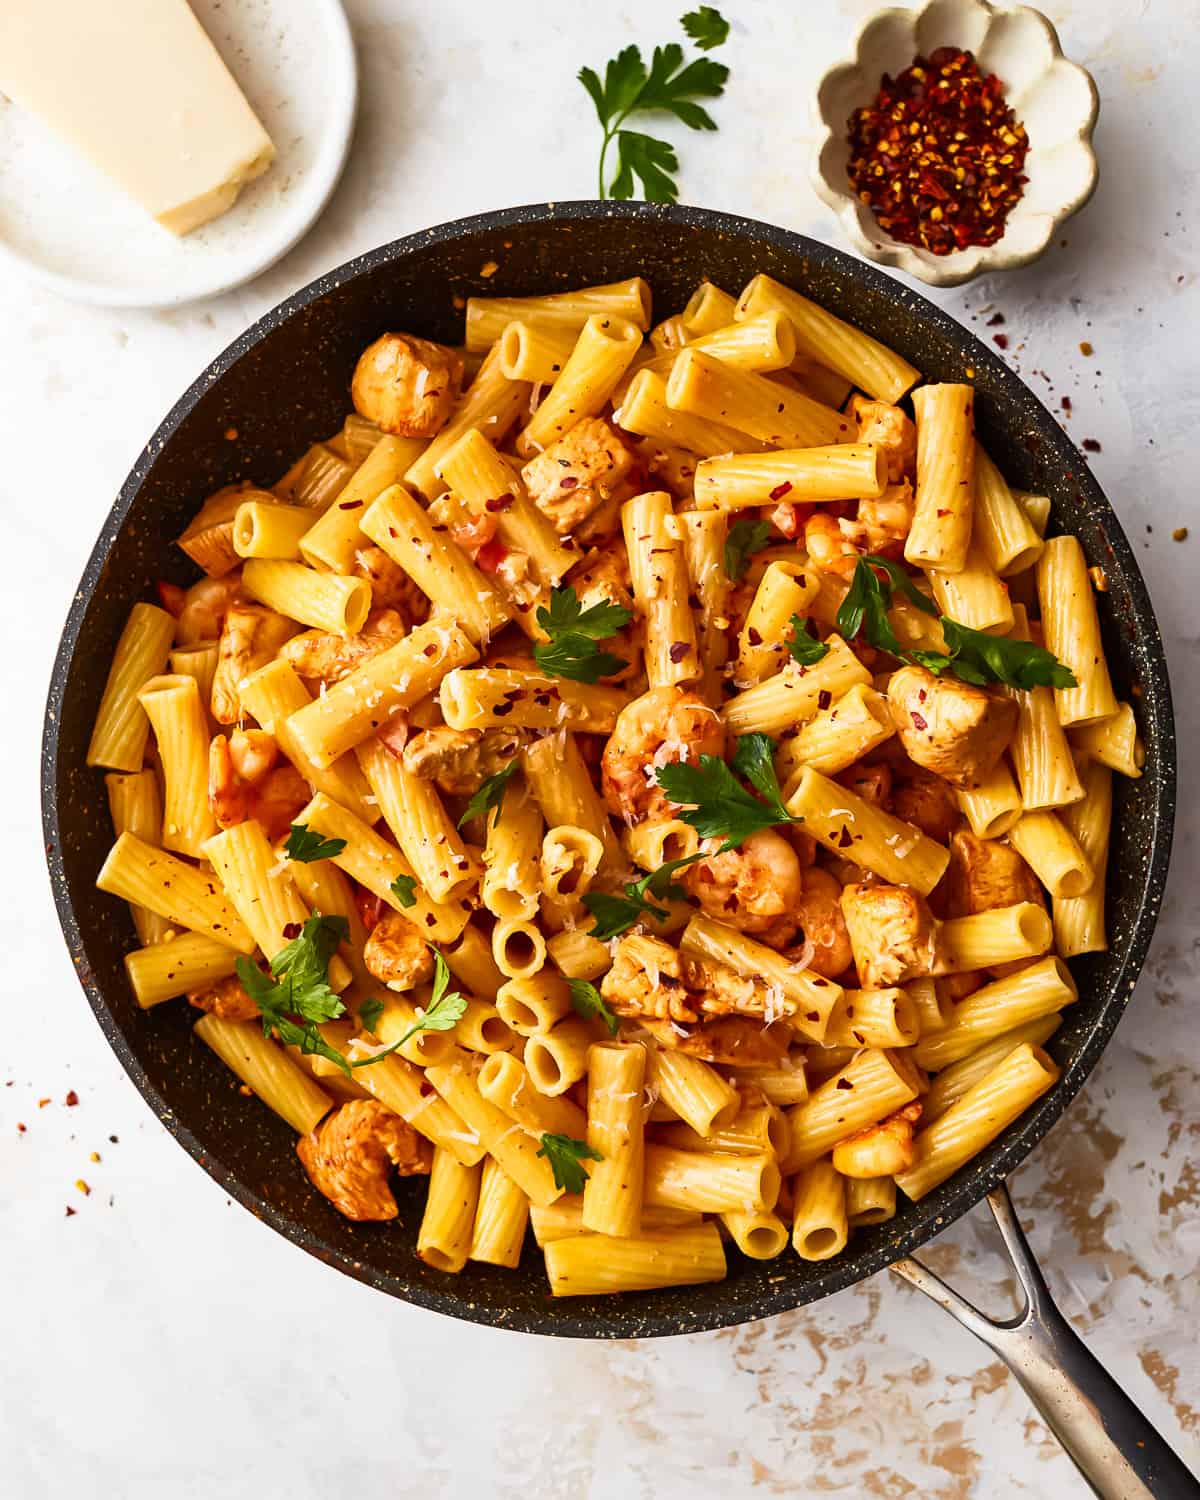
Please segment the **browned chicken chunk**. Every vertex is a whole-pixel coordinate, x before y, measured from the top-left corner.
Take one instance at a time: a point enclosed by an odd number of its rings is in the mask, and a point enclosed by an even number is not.
[[[662,1047],[676,1050],[710,1063],[750,1067],[772,1067],[780,1062],[793,1039],[792,1030],[783,1022],[764,1026],[761,1019],[731,1015],[707,1021],[690,1028],[671,1023],[649,1020],[642,1023]]]
[[[404,746],[402,757],[405,769],[412,775],[434,782],[440,791],[446,796],[469,796],[479,789],[483,781],[498,773],[518,754],[526,738],[520,731],[499,729],[479,730],[455,730],[442,725],[417,732]]]
[[[398,612],[406,626],[410,628],[426,619],[429,612],[429,601],[406,572],[379,547],[366,546],[355,553],[354,574],[367,580],[372,586],[373,618],[378,619],[383,613]]]
[[[278,504],[278,499],[272,492],[260,490],[248,482],[243,481],[223,488],[209,497],[178,539],[179,547],[210,577],[221,577],[240,565],[241,560],[233,546],[234,517],[240,504],[250,501]]]
[[[909,1169],[915,1158],[914,1127],[922,1112],[921,1102],[914,1101],[883,1120],[841,1141],[834,1147],[832,1160],[836,1170],[844,1176],[861,1179],[891,1175]]]
[[[1008,844],[997,840],[982,840],[965,828],[955,833],[950,844],[950,861],[946,875],[949,911],[955,916],[969,915],[1022,902],[1033,902],[1044,905],[1043,891],[1036,877],[1022,856]]]
[[[633,465],[635,459],[607,422],[599,418],[584,418],[562,438],[552,444],[523,467],[522,476],[530,497],[560,535],[568,534],[610,498]]]
[[[993,769],[1011,739],[1019,715],[1016,701],[949,677],[938,677],[921,666],[904,666],[891,677],[887,693],[890,712],[906,752],[913,761],[959,788],[976,787]]]
[[[259,1008],[236,976],[229,976],[210,985],[206,985],[187,992],[187,1000],[193,1006],[226,1021],[245,1021],[258,1020],[260,1016]]]
[[[398,1210],[387,1180],[393,1168],[403,1176],[428,1174],[432,1164],[432,1146],[405,1121],[374,1099],[346,1102],[326,1117],[314,1130],[297,1141],[297,1152],[311,1182],[345,1216],[356,1221],[381,1221],[395,1218]]]
[[[406,634],[404,618],[396,610],[387,609],[372,613],[360,634],[348,637],[316,630],[305,631],[289,640],[278,654],[288,661],[299,675],[311,682],[333,684],[379,653],[398,642]]]
[[[859,977],[863,988],[891,987],[906,980],[928,975],[934,971],[939,926],[921,894],[909,886],[872,885],[847,885],[840,898]]]
[[[244,716],[238,690],[243,679],[275,658],[280,649],[295,633],[296,626],[289,618],[259,605],[235,603],[226,611],[220,638],[217,665],[212,684],[211,707],[213,716],[220,724],[231,724]]]
[[[914,765],[894,770],[890,808],[895,815],[919,828],[938,843],[945,844],[962,821],[962,815],[953,789],[941,778]]]
[[[452,348],[408,335],[387,332],[369,346],[360,357],[353,376],[351,394],[356,411],[388,433],[411,437],[432,437],[442,428],[455,404],[462,384],[463,361]]]
[[[849,936],[840,903],[842,885],[827,869],[811,866],[803,870],[801,895],[794,908],[794,915],[798,924],[798,945],[785,951],[785,956],[818,974],[833,979],[850,966],[853,956]]]
[[[369,935],[364,950],[364,961],[369,972],[382,982],[399,990],[411,989],[431,978],[434,970],[433,954],[422,933],[412,923],[396,912],[388,911],[383,914]]]

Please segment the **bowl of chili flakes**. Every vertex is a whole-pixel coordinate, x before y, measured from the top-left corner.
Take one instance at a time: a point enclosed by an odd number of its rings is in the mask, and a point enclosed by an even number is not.
[[[1099,177],[1092,137],[1100,103],[1092,75],[1065,57],[1051,21],[1032,8],[997,9],[986,0],[933,0],[917,10],[884,9],[869,18],[859,33],[853,59],[831,67],[817,87],[816,110],[821,132],[810,163],[814,187],[835,213],[852,245],[867,256],[937,286],[955,286],[987,272],[1024,266],[1043,254],[1061,224],[1089,200]]]

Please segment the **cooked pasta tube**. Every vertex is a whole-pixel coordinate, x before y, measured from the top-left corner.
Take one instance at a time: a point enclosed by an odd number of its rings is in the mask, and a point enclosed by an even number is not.
[[[238,955],[236,950],[204,933],[181,932],[125,954],[124,963],[127,978],[137,1004],[145,1009],[199,987],[215,983],[234,974]]]
[[[690,338],[694,339],[724,327],[733,321],[737,299],[708,280],[703,280],[692,294],[680,315],[680,323]]]
[[[1009,831],[1009,842],[1022,856],[1052,896],[1057,898],[1082,896],[1091,888],[1096,875],[1091,863],[1063,820],[1051,811],[1025,812]]]
[[[529,383],[506,379],[499,363],[499,351],[492,348],[468,387],[460,395],[446,423],[405,473],[405,483],[429,499],[435,498],[446,487],[439,475],[441,462],[463,433],[472,429],[482,431],[493,444],[502,442],[515,424],[521,411],[527,408],[531,390]]]
[[[242,584],[249,596],[281,614],[321,630],[348,636],[361,632],[371,607],[372,592],[370,583],[364,579],[320,572],[299,562],[259,557],[246,560],[242,570]]]
[[[169,654],[170,675],[194,677],[198,685],[201,701],[206,707],[211,704],[213,684],[219,661],[219,642],[213,641],[194,646],[174,648]]]
[[[872,872],[891,884],[908,884],[927,896],[939,882],[949,860],[949,852],[912,825],[891,815],[808,767],[804,768],[786,805],[789,813],[804,820],[805,831],[834,853]]]
[[[419,1020],[416,997],[389,991],[382,996],[382,1008],[373,1027],[370,1040],[364,1037],[350,1043],[350,1055],[356,1059],[361,1054],[364,1058],[369,1055],[369,1047],[375,1044],[386,1047],[393,1045],[412,1032],[395,1052],[403,1061],[422,1067],[443,1061],[461,1041],[458,1024],[450,1031],[414,1030]],[[423,994],[422,1001],[427,1004],[429,994]]]
[[[448,672],[477,658],[478,652],[468,637],[456,624],[436,619],[416,627],[408,636],[366,661],[317,698],[291,714],[287,721],[289,734],[302,753],[318,767],[326,768],[386,724],[398,710],[417,704],[435,690]]]
[[[614,686],[576,682],[532,671],[499,667],[456,668],[443,678],[439,692],[439,702],[448,727],[460,730],[496,727],[500,719],[506,728],[558,729],[581,730],[592,733],[611,733],[619,711],[630,701],[627,694]]]
[[[525,1037],[547,1032],[572,1011],[570,991],[565,981],[556,975],[543,971],[530,977],[509,979],[499,989],[495,1002],[499,1013],[515,1033]]]
[[[848,1239],[849,1229],[845,1190],[845,1180],[825,1158],[813,1162],[798,1172],[793,1185],[793,1201],[792,1244],[798,1255],[807,1261],[821,1261],[829,1259],[844,1249]]]
[[[1007,762],[1002,758],[983,781],[973,789],[956,791],[955,796],[959,806],[977,837],[986,839],[997,838],[1008,832],[1022,814],[1021,797]]]
[[[629,320],[609,315],[592,315],[584,325],[564,367],[517,440],[518,451],[524,455],[541,451],[563,437],[580,421],[601,412],[641,345],[641,329]]]
[[[648,1144],[645,1148],[645,1200],[648,1205],[672,1207],[717,1214],[728,1210],[770,1211],[775,1207],[781,1183],[780,1168],[770,1153],[752,1155],[711,1152],[686,1151],[660,1144]]]
[[[624,855],[605,807],[595,787],[573,734],[562,732],[535,741],[522,750],[522,765],[527,782],[542,811],[547,827],[573,826],[583,828],[601,840],[605,851],[601,863],[603,869],[620,870],[625,866]]]
[[[1048,540],[1037,564],[1037,588],[1046,648],[1076,676],[1076,687],[1054,690],[1059,720],[1065,726],[1085,725],[1114,716],[1119,709],[1110,678],[1101,637],[1096,603],[1082,547],[1076,537],[1063,535]]]
[[[405,473],[427,447],[427,439],[382,435],[333,502],[299,540],[300,555],[310,566],[346,575],[353,570],[355,555],[365,545],[359,523],[367,507],[385,490],[401,481]]]
[[[317,1083],[293,1063],[276,1043],[263,1035],[261,1028],[255,1023],[226,1021],[207,1013],[196,1022],[194,1031],[257,1097],[301,1134],[310,1133],[333,1106],[333,1100]]]
[[[540,881],[542,893],[549,899],[568,900],[578,897],[589,890],[604,856],[604,845],[600,838],[585,829],[568,825],[560,825],[549,830],[541,842]]]
[[[304,507],[253,500],[240,504],[234,516],[232,539],[234,550],[240,558],[270,558],[294,560],[300,557],[300,538],[313,527],[313,512]]]
[[[845,989],[830,1014],[824,1040],[827,1045],[849,1046],[900,1047],[913,1045],[920,1034],[920,1024],[915,1006],[903,988]]]
[[[412,878],[414,872],[400,851],[358,818],[322,793],[318,793],[295,820],[327,839],[344,841],[345,847],[330,857],[344,872],[406,918],[430,940],[441,943],[454,940],[464,928],[470,914],[470,904],[458,895],[443,903],[433,902],[419,886],[412,891],[412,905],[405,906],[392,888],[398,877]]]
[[[540,1092],[533,1084],[524,1063],[509,1052],[496,1052],[486,1058],[477,1076],[477,1085],[482,1096],[531,1134],[539,1136],[546,1133],[558,1134],[579,1140],[586,1139],[587,1116],[579,1106],[566,1097],[552,1097]]]
[[[1115,715],[1072,730],[1070,736],[1070,744],[1075,751],[1127,777],[1136,778],[1141,776],[1145,758],[1144,747],[1138,735],[1133,709],[1129,703],[1121,703]]]
[[[974,538],[991,568],[1002,578],[1012,576],[1034,566],[1043,551],[1042,536],[1013,494],[1000,472],[981,446],[977,444],[975,452],[975,493]],[[944,609],[952,618],[962,619],[951,610]]]
[[[163,848],[198,858],[205,840],[216,831],[216,822],[208,800],[209,727],[196,679],[186,676],[158,676],[145,682],[138,699],[155,734],[164,785],[161,839]]]
[[[605,1294],[622,1291],[641,1291],[719,1281],[727,1274],[721,1234],[715,1224],[703,1223],[694,1227],[642,1232],[638,1237],[624,1238],[585,1234],[549,1241],[544,1251],[551,1292],[555,1297]]]
[[[806,1068],[810,1090],[831,1078],[850,1062],[860,1049],[852,1047],[817,1046],[807,1049]]]
[[[357,757],[380,812],[421,885],[434,901],[444,901],[463,883],[479,877],[478,859],[464,842],[431,780],[413,775],[398,758],[376,738],[358,745]]]
[[[148,768],[134,773],[109,773],[104,777],[111,818],[115,836],[129,831],[151,845],[160,845],[162,832],[162,805],[157,776],[154,770]],[[161,942],[170,933],[170,925],[166,919],[144,907],[131,906],[131,915],[139,941],[144,946]]]
[[[643,493],[622,505],[621,517],[635,603],[644,626],[644,660],[649,687],[654,688],[695,681],[702,672],[683,549],[672,532],[673,511],[671,495],[662,491]]]
[[[905,559],[915,565],[948,573],[961,572],[966,565],[971,537],[974,500],[974,466],[976,447],[973,427],[974,387],[962,384],[932,384],[919,387],[912,398],[917,428],[917,472],[913,520],[904,549]]]
[[[529,1199],[493,1158],[488,1156],[483,1163],[469,1259],[514,1269],[518,1266],[529,1218]]]
[[[946,994],[944,986],[939,986],[937,980],[931,977],[920,977],[906,982],[904,987],[917,1018],[918,1036],[924,1036],[943,1029],[952,1019],[954,1012],[954,1001]]]
[[[1081,896],[1055,898],[1052,903],[1055,944],[1061,956],[1070,957],[1087,952],[1106,951],[1108,946],[1105,922],[1105,882],[1103,874],[1107,864],[1112,810],[1112,773],[1106,765],[1094,760],[1084,768],[1085,795],[1082,800],[1063,811],[1062,821],[1097,874],[1090,888]]]
[[[379,805],[353,755],[347,754],[325,767],[320,766],[308,755],[294,732],[291,717],[314,700],[289,662],[277,658],[243,679],[237,687],[242,708],[274,737],[283,753],[315,790],[324,793],[370,825],[379,820]]]
[[[894,1179],[887,1177],[870,1178],[843,1178],[847,1219],[850,1229],[887,1222],[894,1217],[896,1209],[896,1187]]]
[[[738,687],[746,688],[778,673],[790,659],[787,643],[793,617],[806,617],[811,601],[820,588],[815,570],[805,565],[774,560],[765,570],[756,590],[738,638],[738,652],[733,676]]]
[[[775,448],[800,449],[835,444],[852,429],[848,418],[797,391],[790,391],[760,375],[736,369],[690,345],[678,354],[666,383],[666,399],[670,409],[731,427]]]
[[[1046,810],[1077,801],[1083,793],[1066,735],[1059,721],[1053,690],[1048,687],[1036,687],[1026,692],[1006,687],[1001,690],[1018,704],[1019,718],[1009,747],[1025,813]],[[1019,604],[1014,610],[1013,637],[1024,641],[1031,640],[1026,611]]]
[[[915,1059],[919,1066],[936,1072],[959,1060],[995,1037],[1027,1023],[1057,1012],[1078,999],[1078,990],[1063,960],[1051,955],[1015,973],[985,986],[957,1004],[953,1021],[941,1031],[919,1041],[915,1050]]]
[[[454,978],[472,993],[488,1001],[493,1001],[504,978],[492,956],[490,941],[477,926],[468,923],[454,941],[443,945],[441,950]]]
[[[274,494],[283,501],[307,507],[315,511],[323,510],[345,486],[354,471],[355,463],[322,442],[311,446],[307,451],[272,488]]]
[[[1023,1042],[916,1137],[916,1159],[910,1168],[896,1176],[897,1186],[913,1201],[919,1200],[992,1142],[1057,1080],[1061,1070],[1043,1050]]]
[[[792,324],[798,352],[835,371],[875,399],[894,403],[920,379],[920,372],[900,356],[875,339],[767,275],[760,274],[751,279],[739,297],[734,315],[739,320],[755,317],[768,310],[781,310]]]
[[[784,499],[789,503],[878,497],[887,485],[887,466],[885,450],[875,445],[835,441],[832,446],[815,446],[756,454],[740,452],[702,460],[696,467],[695,492],[698,507],[737,510],[768,505]]]
[[[1051,502],[1049,497],[1019,490],[1013,489],[1012,493],[1014,498],[1028,517],[1032,526],[1040,537],[1044,537],[1048,525],[1051,509]]]
[[[543,818],[536,801],[521,784],[509,788],[500,807],[488,816],[480,897],[484,906],[501,920],[529,920],[537,913],[539,898],[539,857],[542,845]]]
[[[792,661],[781,671],[730,699],[721,712],[730,733],[740,736],[753,733],[765,733],[773,736],[797,726],[817,713],[826,695],[837,698],[857,684],[871,685],[871,675],[839,635],[827,638],[828,652],[815,666],[802,667]]]
[[[495,924],[492,936],[492,955],[497,966],[508,979],[527,979],[537,974],[544,966],[546,958],[546,943],[544,935],[534,922],[517,919],[502,919]]]
[[[538,1091],[554,1098],[563,1094],[585,1074],[588,1048],[596,1038],[594,1027],[588,1022],[578,1017],[562,1020],[549,1031],[530,1036],[526,1043],[524,1061],[531,1080]]]
[[[175,619],[164,610],[148,604],[134,604],[113,655],[86,757],[86,765],[133,773],[142,769],[145,745],[150,725],[139,696],[147,682],[163,673],[175,630]]]
[[[973,537],[960,570],[951,572],[935,568],[928,572],[934,598],[942,614],[972,629],[1006,634],[1013,624],[1013,608],[1008,589],[992,567],[978,539]]]
[[[1051,921],[1041,905],[1025,901],[947,920],[942,924],[938,940],[938,973],[970,972],[1044,954],[1052,945]]]
[[[507,1115],[483,1097],[477,1086],[478,1069],[483,1063],[460,1050],[444,1062],[428,1068],[425,1075],[428,1081],[477,1135],[487,1151],[494,1157],[532,1202],[547,1204],[559,1196],[548,1160],[537,1155],[539,1142],[512,1122]]]
[[[731,1075],[735,1083],[757,1089],[773,1104],[780,1106],[788,1106],[803,1102],[808,1096],[808,1087],[805,1067],[802,1057],[788,1054],[772,1067],[738,1067]]]
[[[726,424],[673,409],[668,403],[666,381],[651,368],[640,369],[630,382],[614,418],[626,432],[660,441],[702,456],[762,450],[767,445]]]
[[[99,889],[133,904],[148,908],[174,925],[208,935],[247,956],[255,951],[255,941],[225,895],[219,891],[211,875],[166,851],[152,846],[131,833],[120,834],[95,880]]]
[[[677,314],[663,319],[649,331],[648,338],[650,347],[661,355],[672,355],[690,341],[681,319]]]
[[[402,485],[394,485],[383,491],[362,515],[361,530],[399,565],[426,596],[450,616],[472,641],[485,643],[510,620],[512,612],[493,584],[443,530],[437,529],[430,515]]]
[[[547,950],[550,958],[563,975],[568,978],[593,980],[604,974],[611,965],[611,957],[604,942],[578,930],[567,929],[547,938]]]
[[[531,1206],[530,1221],[537,1244],[543,1246],[562,1239],[589,1234],[582,1223],[582,1195],[565,1194],[548,1207]],[[642,1205],[642,1233],[700,1226],[701,1214],[670,1208]]]
[[[641,1044],[609,1041],[592,1044],[587,1057],[588,1095],[586,1141],[601,1159],[590,1164],[583,1193],[582,1222],[589,1231],[616,1236],[633,1236],[640,1232],[645,1148],[642,1110],[646,1049]]]
[[[575,347],[578,335],[575,329],[532,319],[510,321],[497,338],[499,369],[506,379],[544,385],[552,384],[558,377]]]
[[[731,585],[725,566],[724,551],[728,535],[728,519],[722,512],[693,510],[675,513],[673,524],[681,544],[695,610],[697,641],[702,674],[702,692],[715,697],[720,687],[721,673],[728,656],[728,619],[726,613]]]
[[[788,1243],[789,1230],[777,1214],[770,1212],[727,1211],[721,1214],[721,1221],[739,1250],[750,1259],[759,1260],[773,1259],[782,1254]]]
[[[688,858],[699,850],[700,839],[697,830],[677,818],[636,824],[622,835],[622,842],[631,859],[641,870],[652,871],[671,861]]]
[[[621,282],[582,288],[568,292],[526,297],[472,297],[467,299],[465,340],[468,351],[479,352],[489,349],[500,338],[509,324],[516,320],[530,321],[539,326],[566,332],[576,337],[590,316],[601,315],[628,319],[644,331],[650,327],[651,291],[645,278],[635,277]]]
[[[786,1173],[816,1162],[840,1141],[880,1121],[916,1098],[922,1083],[908,1051],[870,1048],[856,1052],[840,1070],[816,1087],[805,1102],[788,1111],[792,1134],[790,1154],[782,1165]]]
[[[395,1054],[389,1054],[356,1071],[357,1081],[376,1099],[404,1119],[436,1146],[445,1150],[464,1166],[471,1166],[483,1159],[487,1149],[478,1134],[440,1095],[425,1084],[423,1071]]]
[[[361,464],[383,435],[382,430],[375,422],[356,413],[352,412],[344,418],[341,435],[342,445],[350,462]]]
[[[417,1255],[436,1270],[451,1273],[461,1272],[469,1256],[480,1191],[481,1166],[463,1166],[448,1152],[439,1147],[435,1148],[426,1201],[417,1239]]]
[[[1023,1042],[1040,1048],[1062,1025],[1061,1014],[1054,1013],[1017,1026],[987,1042],[964,1057],[939,1071],[932,1079],[929,1090],[922,1098],[921,1124],[924,1128],[939,1117],[981,1079],[989,1073]]]
[[[779,1018],[785,1018],[792,1027],[813,1041],[822,1042],[832,1012],[842,993],[840,985],[791,962],[778,952],[734,929],[701,914],[693,914],[680,939],[680,952],[719,964],[746,978],[761,981],[772,992]]]
[[[671,1124],[659,1130],[656,1138],[663,1144],[686,1150],[728,1152],[745,1155],[772,1154],[780,1160],[786,1158],[790,1144],[790,1127],[785,1114],[765,1097],[752,1101],[745,1098],[737,1114],[726,1123],[714,1125],[709,1136],[702,1135],[683,1122]]]
[[[833,776],[864,757],[894,735],[895,729],[885,695],[860,681],[849,688],[801,726],[797,733],[780,744],[776,756],[776,766],[785,800],[793,794],[803,768],[807,766],[827,776]]]
[[[768,312],[757,318],[740,322],[729,322],[704,334],[690,337],[685,330],[683,339],[649,361],[647,367],[664,376],[668,375],[679,349],[686,344],[730,365],[734,369],[763,373],[788,369],[795,357],[795,340],[789,322],[779,312]],[[684,327],[680,318],[677,326]]]

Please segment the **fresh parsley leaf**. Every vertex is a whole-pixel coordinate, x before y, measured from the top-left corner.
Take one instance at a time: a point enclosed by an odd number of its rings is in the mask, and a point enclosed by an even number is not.
[[[632,198],[636,177],[650,201],[675,202],[678,192],[673,175],[679,168],[673,146],[657,138],[622,128],[629,115],[655,111],[672,115],[691,130],[716,130],[712,116],[695,100],[717,98],[722,92],[729,72],[725,66],[705,57],[686,64],[682,47],[673,43],[655,49],[649,71],[637,46],[628,46],[606,65],[603,82],[595,70],[584,66],[577,76],[591,98],[604,134],[598,166],[599,197]],[[704,51],[720,44],[717,34],[724,21],[712,7],[706,6],[684,18],[684,28]],[[607,154],[615,138],[618,150],[618,165],[610,183],[606,176]]]
[[[288,859],[306,863],[334,857],[346,847],[346,840],[338,838],[327,839],[318,833],[309,829],[306,825],[293,823],[285,844],[285,852]]]
[[[751,555],[764,549],[769,544],[770,524],[763,520],[751,520],[745,518],[737,520],[729,530],[724,549],[724,561],[726,574],[734,582],[739,581],[746,571]]]
[[[440,952],[434,947],[435,974],[429,1007],[418,1011],[418,1017],[396,1041],[364,1058],[349,1062],[349,1068],[356,1069],[369,1066],[396,1051],[414,1036],[425,1031],[442,1032],[452,1030],[466,1010],[468,1001],[460,992],[447,993],[450,977],[449,968]],[[377,1021],[383,1007],[377,1000],[378,1010],[374,1012],[373,1020]],[[362,1025],[373,1032],[374,1027],[364,1019]],[[366,1004],[359,1010],[361,1019]]]
[[[578,1014],[586,1019],[598,1019],[602,1021],[611,1035],[616,1035],[619,1027],[617,1019],[609,1009],[597,988],[587,980],[569,977],[567,981],[573,1008]]]
[[[807,666],[816,664],[826,656],[830,648],[811,634],[808,620],[794,614],[791,618],[792,633],[787,642],[788,651],[794,660],[801,665]]]
[[[541,1146],[536,1155],[547,1159],[551,1167],[555,1186],[569,1193],[577,1194],[582,1192],[589,1176],[582,1164],[583,1159],[603,1161],[604,1157],[585,1142],[563,1135],[546,1133],[541,1136]]]
[[[628,609],[605,600],[582,610],[574,587],[551,590],[549,608],[539,607],[535,619],[550,639],[534,646],[536,664],[549,675],[591,684],[626,667],[626,661],[600,649],[596,642],[612,637],[631,621],[632,615]]]
[[[485,815],[494,810],[499,813],[507,786],[519,765],[519,758],[514,758],[511,762],[492,776],[484,780],[476,792],[472,795],[462,816],[458,821],[457,827],[461,829],[468,821],[477,816]]]
[[[305,923],[299,935],[288,943],[270,962],[271,975],[264,974],[252,960],[239,956],[235,965],[241,983],[261,1013],[264,1036],[275,1032],[285,1044],[298,1045],[305,1054],[318,1053],[349,1072],[345,1059],[320,1036],[319,1025],[343,1015],[346,1007],[328,984],[328,964],[340,941],[348,937],[349,925],[345,917],[314,914]]]
[[[672,881],[676,871],[705,857],[699,853],[679,860],[669,861],[651,873],[625,885],[621,895],[590,891],[581,898],[584,906],[596,920],[589,934],[603,941],[618,936],[639,921],[650,919],[661,923],[670,916],[669,909],[656,903],[661,900],[684,900],[687,893]]]
[[[698,766],[682,762],[661,766],[656,773],[657,782],[672,802],[681,805],[680,818],[698,831],[703,838],[718,837],[724,839],[719,853],[736,848],[754,832],[795,821],[783,806],[772,765],[768,783],[766,769],[762,764],[762,747],[755,744],[743,752],[742,745],[746,740],[771,742],[767,736],[747,736],[740,739],[735,761],[740,752],[742,758],[738,768],[749,778],[751,770],[772,799],[766,804],[744,788],[723,759],[701,754]]]
[[[1064,689],[1077,686],[1075,675],[1049,651],[1032,643],[980,632],[943,616],[941,623],[951,661],[949,670],[967,682],[998,682],[1026,691],[1041,686]]]
[[[360,1025],[369,1032],[374,1033],[379,1019],[384,1009],[384,1003],[376,997],[366,997],[357,1007]]]
[[[792,821],[784,806],[774,764],[775,743],[767,734],[755,733],[738,738],[731,764],[732,768],[748,780],[773,809],[783,815],[785,821]]]
[[[416,880],[414,876],[401,874],[397,876],[391,884],[389,889],[401,907],[407,909],[416,905],[417,899],[415,893]]]
[[[708,51],[724,44],[728,37],[730,28],[724,17],[711,5],[702,5],[695,11],[689,12],[682,17],[681,24],[684,31],[701,50]]]
[[[897,589],[903,593],[916,608],[933,617],[937,617],[938,611],[936,604],[918,587],[912,575],[896,562],[876,554],[866,554],[863,561],[875,568],[886,572],[893,594]]]

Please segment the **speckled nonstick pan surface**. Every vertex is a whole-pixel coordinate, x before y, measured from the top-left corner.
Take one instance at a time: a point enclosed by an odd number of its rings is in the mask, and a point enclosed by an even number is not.
[[[172,408],[125,482],[84,572],[65,626],[50,686],[42,765],[44,828],[54,898],[79,978],[102,1029],[136,1085],[176,1139],[233,1197],[309,1253],[389,1294],[460,1318],[543,1334],[621,1338],[675,1334],[731,1325],[796,1307],[850,1285],[917,1247],[975,1204],[1032,1150],[1082,1085],[1124,1011],[1143,962],[1162,898],[1171,841],[1176,771],[1170,689],[1158,627],[1134,554],[1097,482],[1049,412],[1007,367],[955,321],[909,288],[821,243],[749,220],[685,207],[583,202],[523,207],[461,220],[388,244],[320,278],[267,315],[222,353]],[[135,938],[122,902],[94,891],[93,880],[112,840],[101,774],[84,768],[86,744],[114,646],[128,610],[161,577],[188,583],[192,567],[171,543],[207,493],[241,477],[269,484],[305,445],[335,429],[349,406],[348,383],[358,352],[385,328],[404,329],[451,342],[461,341],[461,299],[471,294],[528,294],[644,274],[653,284],[655,319],[679,309],[701,276],[735,291],[760,270],[773,275],[892,345],[934,380],[962,380],[973,369],[980,435],[1010,481],[1053,498],[1053,529],[1077,533],[1091,562],[1105,566],[1110,587],[1100,606],[1118,696],[1134,698],[1147,752],[1145,776],[1135,784],[1118,777],[1109,879],[1111,951],[1072,962],[1082,995],[1049,1045],[1065,1071],[1059,1084],[972,1165],[886,1225],[857,1232],[849,1253],[825,1264],[807,1264],[790,1254],[764,1263],[730,1254],[730,1277],[720,1284],[611,1298],[551,1300],[538,1254],[530,1247],[518,1273],[471,1264],[460,1276],[438,1275],[414,1256],[423,1183],[399,1183],[400,1222],[380,1226],[350,1224],[310,1187],[296,1159],[292,1131],[254,1099],[242,1097],[222,1063],[191,1035],[195,1013],[182,1003],[139,1013],[125,984],[121,959]]]

